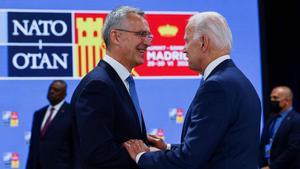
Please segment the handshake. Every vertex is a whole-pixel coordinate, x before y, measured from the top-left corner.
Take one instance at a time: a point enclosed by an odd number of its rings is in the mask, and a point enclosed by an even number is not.
[[[154,146],[152,146],[148,147],[142,140],[137,140],[135,139],[129,140],[123,143],[123,145],[126,149],[128,152],[131,158],[135,161],[136,161],[136,157],[139,153],[146,152],[151,152],[165,150],[167,149],[167,144],[160,138],[154,135],[148,135],[147,138],[148,142]]]

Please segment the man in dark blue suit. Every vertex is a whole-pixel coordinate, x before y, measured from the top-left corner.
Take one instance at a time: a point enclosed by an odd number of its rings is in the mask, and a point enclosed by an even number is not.
[[[72,137],[72,133],[71,126],[72,128],[71,114],[69,110],[70,106],[64,99],[66,95],[66,90],[67,86],[65,82],[61,80],[56,80],[51,83],[49,88],[47,97],[51,105],[46,106],[39,110],[34,113],[31,134],[30,145],[26,168],[29,169],[73,169],[73,154]]]
[[[294,111],[292,106],[293,100],[293,94],[290,88],[286,86],[278,86],[273,89],[270,96],[271,102],[271,111],[272,115],[271,119],[267,122],[264,128],[261,142],[260,151],[261,152],[260,159],[260,166],[264,169],[296,169],[300,168],[300,116],[298,112]]]
[[[106,18],[103,29],[103,38],[105,42],[107,50],[106,55],[92,71],[85,76],[77,87],[74,93],[71,101],[74,128],[76,156],[76,167],[88,169],[100,168],[117,169],[134,169],[139,167],[131,160],[125,148],[121,144],[129,139],[139,139],[147,142],[146,129],[139,104],[133,78],[132,79],[131,72],[134,67],[144,62],[144,54],[151,42],[153,37],[150,31],[148,23],[144,17],[144,13],[138,9],[126,6],[124,6],[112,11]]]
[[[164,151],[146,152],[140,149],[146,147],[141,141],[131,140],[124,143],[124,145],[140,168],[147,169],[250,169],[256,169],[258,165],[260,127],[261,107],[259,98],[251,83],[239,69],[235,65],[229,56],[232,38],[231,32],[224,17],[215,12],[203,12],[195,15],[190,18],[185,31],[185,46],[184,50],[187,55],[190,68],[203,74],[203,81],[198,90],[188,110],[183,126],[181,140],[180,144],[168,146],[161,141],[151,137],[148,139],[155,145]]]

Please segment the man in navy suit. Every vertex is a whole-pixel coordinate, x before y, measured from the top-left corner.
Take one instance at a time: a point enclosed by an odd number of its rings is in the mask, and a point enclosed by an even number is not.
[[[124,143],[124,145],[140,168],[147,169],[252,169],[256,169],[258,165],[260,127],[261,107],[259,98],[254,88],[251,83],[239,69],[235,65],[229,56],[232,38],[231,32],[224,17],[215,12],[203,12],[195,15],[190,18],[185,31],[185,46],[184,50],[187,55],[189,66],[190,68],[199,72],[203,75],[203,81],[199,87],[195,96],[187,112],[183,126],[181,140],[180,144],[168,146],[161,141],[150,136],[148,140],[164,151],[146,152],[140,149],[146,147],[141,141],[131,140]]]
[[[74,120],[74,128],[76,156],[77,162],[76,167],[88,169],[96,168],[123,169],[134,169],[139,167],[131,160],[125,148],[121,144],[129,139],[138,139],[147,141],[145,124],[142,116],[134,83],[131,73],[132,69],[144,62],[144,54],[147,48],[151,43],[153,36],[150,32],[148,23],[144,17],[144,12],[132,7],[124,6],[112,11],[106,18],[103,29],[103,37],[107,50],[106,56],[99,63],[96,67],[83,78],[77,87],[73,95],[71,103]]]
[[[293,94],[290,88],[286,86],[278,86],[273,89],[270,96],[271,102],[271,111],[272,115],[271,119],[267,122],[264,128],[261,142],[260,151],[261,152],[260,159],[260,166],[263,169],[296,169],[300,168],[300,116],[298,112],[294,111],[292,106],[293,100]]]
[[[29,169],[73,169],[72,131],[71,130],[72,124],[71,118],[71,114],[69,110],[69,105],[64,99],[66,95],[66,90],[67,86],[65,82],[61,80],[56,80],[51,83],[49,88],[47,97],[51,105],[46,106],[39,110],[34,113],[31,134],[30,145],[26,168]]]

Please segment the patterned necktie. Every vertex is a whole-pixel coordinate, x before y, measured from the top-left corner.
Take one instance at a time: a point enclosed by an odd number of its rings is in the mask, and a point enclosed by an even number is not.
[[[141,109],[139,103],[138,97],[136,92],[135,83],[133,78],[131,75],[126,79],[129,85],[129,91],[130,95],[135,107],[136,111],[138,115],[140,126],[142,130],[143,125],[142,127],[142,114]]]
[[[51,119],[52,116],[55,109],[54,107],[51,107],[49,116],[48,117],[42,129],[41,130],[41,136],[45,136],[43,135],[47,132],[46,131],[50,124],[52,120]]]

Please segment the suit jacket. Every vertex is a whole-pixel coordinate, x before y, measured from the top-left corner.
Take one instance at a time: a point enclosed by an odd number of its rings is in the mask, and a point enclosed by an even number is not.
[[[32,125],[30,145],[26,168],[29,169],[73,169],[73,158],[72,133],[71,129],[72,125],[71,120],[71,114],[69,110],[70,106],[66,101],[60,109],[54,118],[51,122],[43,137],[41,135],[40,128],[48,107],[46,106],[39,110],[35,112]]]
[[[214,69],[203,84],[199,87],[195,96],[187,112],[182,131],[181,144],[177,145],[172,145],[172,150],[147,153],[143,154],[139,160],[138,165],[144,169],[239,169],[257,169],[258,163],[260,127],[261,107],[259,98],[254,88],[250,82],[234,64],[230,59],[224,61]]]
[[[271,164],[269,165],[271,169],[296,169],[300,168],[300,117],[299,113],[292,110],[288,114],[282,122],[276,133],[272,144],[270,158]],[[263,167],[268,165],[267,159],[264,157],[265,153],[265,145],[268,144],[270,123],[272,123],[273,118],[267,122],[265,126],[263,131],[260,149],[261,154],[260,155],[260,166]]]
[[[140,139],[146,141],[146,132],[145,125],[141,126],[140,125],[136,110],[129,94],[124,84],[116,72],[109,64],[104,61],[100,61],[97,67],[96,67],[82,79],[80,83],[77,87],[73,95],[71,103],[72,107],[74,131],[74,137],[76,153],[77,168],[83,168],[87,169],[96,168],[102,169],[106,168],[113,169],[133,169],[138,167],[131,159],[125,148],[121,144],[129,139]]]

